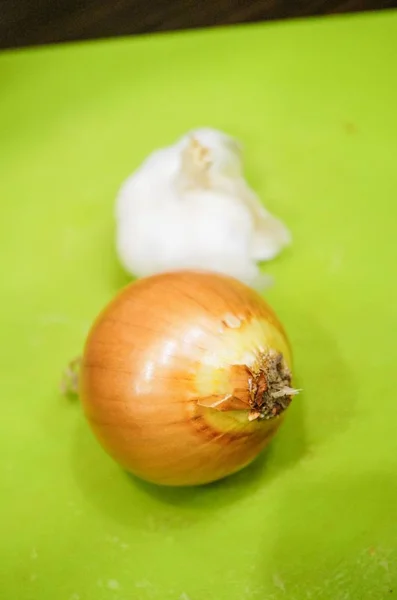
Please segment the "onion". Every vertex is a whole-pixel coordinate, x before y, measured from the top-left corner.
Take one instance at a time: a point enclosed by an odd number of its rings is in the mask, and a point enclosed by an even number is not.
[[[154,275],[130,284],[100,314],[89,333],[81,363],[80,390],[85,414],[101,445],[123,468],[146,480],[165,485],[193,485],[211,482],[236,472],[252,461],[269,442],[279,428],[292,397],[297,391],[291,387],[291,354],[285,332],[271,309],[257,293],[242,283],[228,276],[205,272],[181,271]]]

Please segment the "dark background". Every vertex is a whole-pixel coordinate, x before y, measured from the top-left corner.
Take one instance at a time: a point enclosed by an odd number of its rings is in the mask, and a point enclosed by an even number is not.
[[[301,17],[305,16],[370,10],[397,7],[397,0],[188,0],[0,0],[0,48],[13,47],[132,34],[246,22]]]

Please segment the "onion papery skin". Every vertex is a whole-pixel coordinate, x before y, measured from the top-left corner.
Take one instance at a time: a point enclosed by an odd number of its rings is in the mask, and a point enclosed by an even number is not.
[[[249,404],[249,390],[252,380],[250,373],[261,356],[267,356],[269,351],[279,353],[287,369],[291,369],[291,351],[284,329],[271,308],[255,291],[231,277],[199,271],[179,271],[156,275],[136,281],[122,290],[101,313],[93,324],[85,345],[80,376],[80,392],[85,415],[101,445],[123,468],[145,480],[164,485],[181,486],[202,484],[217,480],[236,472],[251,462],[270,441],[283,421],[284,411],[272,418],[248,418],[254,413]],[[224,398],[236,398],[238,409],[231,403],[218,404]]]

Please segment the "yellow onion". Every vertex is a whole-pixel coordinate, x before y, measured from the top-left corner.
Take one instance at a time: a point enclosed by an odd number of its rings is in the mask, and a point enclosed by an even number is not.
[[[81,365],[80,391],[86,417],[103,448],[125,469],[148,481],[166,485],[191,485],[207,483],[234,473],[252,461],[276,433],[284,417],[284,412],[296,391],[291,386],[291,354],[285,332],[272,310],[256,292],[231,277],[206,272],[180,271],[147,277],[129,285],[99,315],[88,336]]]

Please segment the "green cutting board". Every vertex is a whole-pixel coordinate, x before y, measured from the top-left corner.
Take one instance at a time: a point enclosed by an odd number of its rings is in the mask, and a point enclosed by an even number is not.
[[[397,596],[397,417],[395,384],[397,315],[395,282],[397,254],[397,12],[167,35],[2,53],[0,61],[1,318],[1,371],[0,596],[2,600],[378,600]],[[288,419],[268,451],[249,468],[217,484],[191,489],[165,489],[145,484],[126,474],[104,454],[86,425],[79,404],[63,398],[57,387],[64,365],[80,351],[91,322],[101,308],[128,279],[118,265],[114,249],[114,198],[121,182],[149,152],[197,126],[218,127],[243,140],[248,177],[268,206],[292,228],[294,244],[266,269],[277,279],[268,297],[287,328],[294,348],[297,384],[305,390],[291,405]]]

